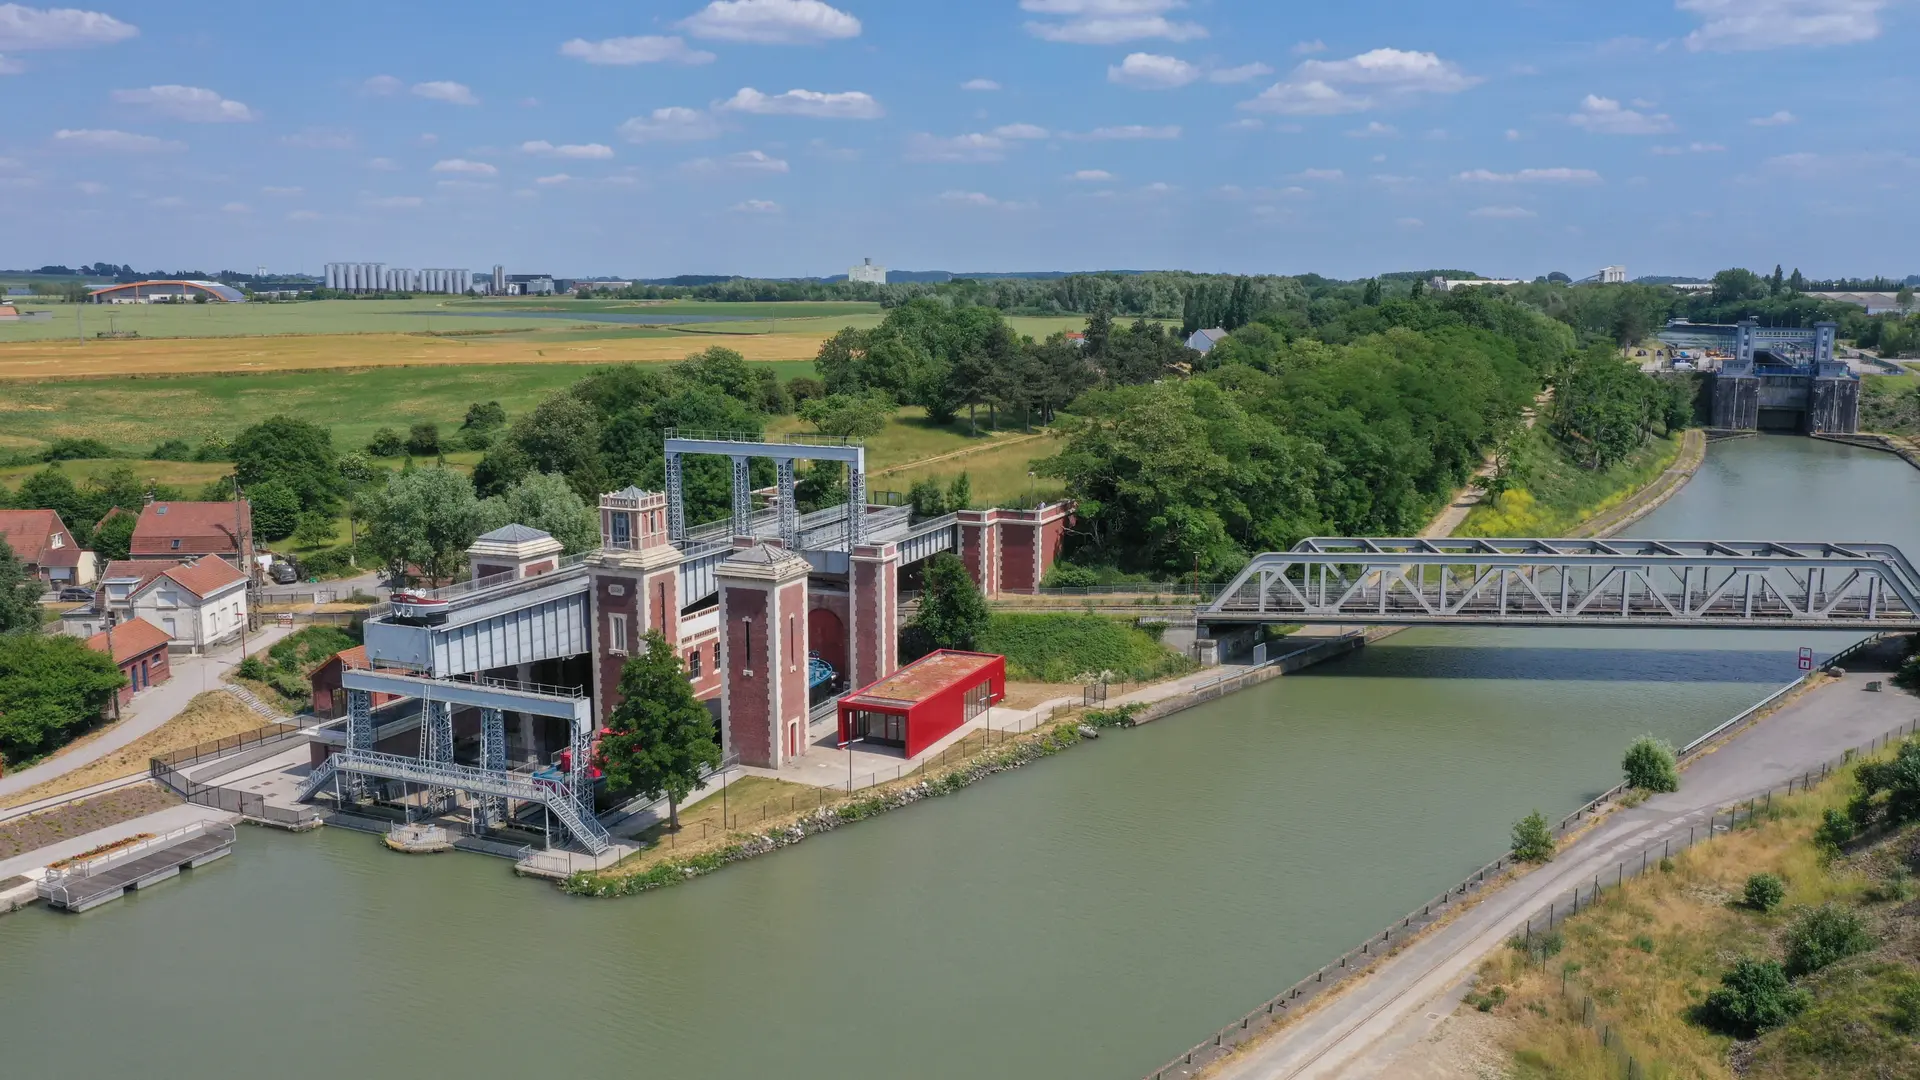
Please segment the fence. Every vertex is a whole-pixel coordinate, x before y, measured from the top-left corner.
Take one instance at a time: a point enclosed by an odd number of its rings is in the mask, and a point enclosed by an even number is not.
[[[1148,1075],[1153,1080],[1194,1077],[1208,1063],[1251,1039],[1351,976],[1368,968],[1390,952],[1395,942],[1412,938],[1456,908],[1459,901],[1472,895],[1514,863],[1509,853],[1468,874],[1461,882],[1292,986]],[[1682,754],[1691,755],[1712,740],[1780,700],[1812,676],[1811,672],[1688,744]],[[1821,772],[1791,779],[1786,787],[1790,794],[1797,782],[1801,790],[1862,750],[1877,750],[1895,739],[1920,731],[1920,720],[1903,729],[1822,766]],[[1625,791],[1625,784],[1612,788],[1566,816],[1554,827],[1556,837],[1562,836]],[[1575,888],[1570,907],[1559,907],[1559,896],[1548,902],[1547,927],[1578,909],[1581,888]],[[1880,640],[1876,634],[1840,652],[1820,667],[1830,667]],[[1260,675],[1260,669],[1218,680],[1200,689],[1222,687]],[[1616,884],[1623,879],[1627,864],[1624,859],[1616,871]],[[1644,1066],[1635,1062],[1634,1080],[1645,1075]],[[1597,877],[1588,905],[1604,883]],[[1709,815],[1709,835],[1719,816]],[[1698,839],[1697,831],[1689,831],[1689,846]],[[1268,662],[1269,667],[1288,658],[1284,656]],[[1748,802],[1769,797],[1770,790]],[[1530,920],[1526,932],[1529,938],[1534,929]]]
[[[0,811],[0,823],[85,801],[121,788],[148,781],[150,777],[145,774],[133,774],[74,792],[64,793],[8,808]]]
[[[875,770],[863,775],[850,775],[844,785],[835,785],[834,789],[843,794],[905,779],[924,769],[944,767],[950,761],[957,763],[977,751],[960,752],[970,735],[941,751],[927,754],[915,759],[903,759],[893,767]],[[989,711],[987,720],[979,730],[983,738],[982,748],[1011,740],[1014,736],[1035,730],[1075,711],[1078,705],[1054,705],[1044,711],[1032,710],[1017,716],[1004,726],[994,726]]]
[[[194,780],[185,774],[184,769],[199,762],[254,748],[297,738],[304,730],[295,724],[273,723],[254,730],[203,743],[150,758],[148,775],[153,780],[178,793],[190,802],[238,814],[245,818],[291,827],[304,827],[319,819],[319,809],[312,807],[287,808],[269,805],[262,795]]]

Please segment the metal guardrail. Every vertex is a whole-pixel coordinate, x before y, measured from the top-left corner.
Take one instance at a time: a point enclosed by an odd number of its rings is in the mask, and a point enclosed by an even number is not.
[[[412,594],[432,600],[452,600],[524,582],[531,584],[544,582],[551,578],[582,566],[593,553],[584,552],[559,559],[551,569],[522,577],[513,572],[490,575]]]
[[[180,828],[102,853],[94,857],[73,862],[58,869],[49,868],[40,883],[43,890],[70,886],[127,861],[139,854],[171,846],[191,837],[224,832],[229,843],[237,837],[236,829],[227,822],[199,821]]]
[[[860,441],[850,437],[807,433],[787,433],[772,437],[756,432],[667,428],[663,433],[663,438],[669,440],[678,439],[702,441],[824,446],[850,446],[863,445]]]

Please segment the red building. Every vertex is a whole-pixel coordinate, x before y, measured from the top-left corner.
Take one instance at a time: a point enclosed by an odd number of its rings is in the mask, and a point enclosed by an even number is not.
[[[355,646],[335,654],[312,672],[310,676],[312,699],[311,711],[316,717],[335,718],[346,715],[346,696],[342,691],[342,675],[347,670],[365,670],[371,668],[365,646]],[[399,695],[380,693],[370,694],[372,707],[376,708],[399,699]]]
[[[133,618],[117,624],[111,632],[113,660],[130,683],[119,691],[121,706],[129,704],[136,693],[154,685],[165,682],[170,676],[168,653],[169,636],[158,627],[140,618]],[[90,648],[102,652],[108,652],[109,633],[104,631],[90,637],[85,644]]]
[[[941,649],[839,700],[839,733],[842,744],[857,738],[869,743],[903,748],[906,757],[916,756],[1005,697],[1005,661],[1003,656]]]
[[[142,508],[130,541],[130,557],[135,560],[217,556],[238,567],[247,567],[252,557],[251,518],[250,505],[244,501],[237,504],[230,502],[154,502]]]

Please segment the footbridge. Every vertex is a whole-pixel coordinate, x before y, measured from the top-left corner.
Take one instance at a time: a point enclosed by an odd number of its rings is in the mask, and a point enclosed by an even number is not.
[[[1259,555],[1196,616],[1200,624],[1303,623],[1421,625],[1579,626],[1771,629],[1794,628],[1879,631],[1920,630],[1920,574],[1896,546],[1876,543],[1559,539],[1316,538],[1303,541],[1291,551]]]

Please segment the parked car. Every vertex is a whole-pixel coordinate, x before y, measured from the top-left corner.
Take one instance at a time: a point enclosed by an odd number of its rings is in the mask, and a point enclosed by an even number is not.
[[[280,561],[273,564],[269,572],[273,581],[278,584],[295,584],[299,579],[297,567],[291,562]]]
[[[63,602],[91,602],[96,598],[93,590],[85,587],[75,586],[70,586],[61,589],[58,595],[58,599]]]

